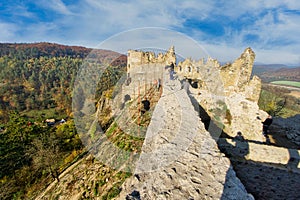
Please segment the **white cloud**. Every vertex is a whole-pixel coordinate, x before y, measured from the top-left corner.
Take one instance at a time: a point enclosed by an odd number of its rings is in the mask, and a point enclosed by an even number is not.
[[[35,17],[34,13],[30,12],[26,6],[22,5],[18,4],[20,5],[13,5],[10,7],[8,7],[10,8],[6,11],[9,12],[13,13],[13,15],[22,17],[31,18],[35,18]]]
[[[300,65],[300,55],[296,53],[285,51],[279,51],[275,49],[273,50],[260,50],[255,54],[257,54],[256,59],[257,62],[271,63],[272,64],[276,63],[280,63],[288,65]]]
[[[20,24],[12,24],[0,23],[0,28],[1,32],[0,39],[1,42],[20,42],[18,43],[27,42],[59,42],[64,43],[64,39],[63,41],[56,33],[58,29],[57,25],[53,23],[43,23],[29,24],[24,27],[20,28]]]
[[[146,26],[169,26],[173,24],[175,25],[178,19],[172,13],[168,12],[168,6],[165,2],[158,3],[154,1],[145,1],[125,2],[111,1],[107,1],[85,0],[89,6],[85,6],[84,9],[88,9],[81,13],[93,14],[94,18],[102,19],[100,26],[107,25],[111,25],[109,27],[115,28],[119,28],[119,30],[138,27]],[[98,8],[96,9],[92,9],[90,8]],[[173,6],[169,7],[172,8]]]
[[[37,21],[36,23],[28,24],[25,26],[17,21],[14,23],[4,23],[0,24],[1,31],[0,40],[23,41],[50,41],[74,45],[81,45],[90,47],[94,47],[102,41],[118,33],[136,28],[147,27],[160,27],[169,28],[173,30],[181,30],[198,41],[203,44],[213,57],[223,61],[229,61],[237,58],[247,46],[251,46],[257,52],[257,58],[261,61],[272,61],[272,54],[277,55],[281,52],[291,62],[298,62],[297,54],[300,50],[300,40],[298,36],[300,33],[300,16],[292,11],[285,12],[286,9],[298,10],[299,13],[300,6],[297,0],[282,1],[276,0],[267,0],[245,1],[241,0],[233,1],[200,1],[193,0],[189,1],[177,1],[173,0],[167,1],[120,1],[86,0],[67,5],[61,0],[43,0],[36,4],[41,8],[58,13],[63,14],[60,18],[56,18],[51,21],[43,22],[37,17],[36,13],[30,13],[24,6],[18,8],[19,16],[23,16]],[[196,25],[192,27],[185,27],[184,23],[186,19],[201,20],[207,21],[214,20],[224,26],[225,36],[214,37],[202,31]],[[255,35],[259,38],[258,42],[245,41],[245,37],[250,34]],[[161,37],[161,41],[167,49],[170,44],[168,38]],[[245,24],[240,23],[238,28],[234,23],[242,21],[240,20],[245,20]],[[150,43],[151,34],[146,42]],[[173,42],[181,43],[173,38]],[[281,56],[276,56],[277,61]],[[260,52],[265,56],[259,56]],[[168,42],[162,42],[163,39]],[[249,24],[246,20],[250,20]]]
[[[252,46],[251,48],[252,48],[256,55],[255,62],[261,63],[272,64],[277,64],[296,65],[300,65],[300,55],[291,51],[285,50],[279,50],[275,49],[267,50],[256,48]],[[240,56],[248,46],[234,47],[225,44],[219,45],[204,44],[205,49],[208,51],[211,57],[216,59],[221,62],[232,62]]]
[[[52,6],[49,6],[53,9],[56,10],[61,13],[64,14],[71,14],[71,12],[65,5],[61,0],[52,0]]]
[[[61,14],[68,15],[72,14],[72,13],[67,7],[61,0],[41,0],[39,1],[35,1],[36,4],[41,7],[53,10],[54,11]]]
[[[211,52],[212,56],[222,61],[229,61],[234,59],[240,55],[246,47],[250,46],[256,50],[258,55],[262,51],[264,56],[256,56],[261,61],[271,62],[273,60],[267,58],[266,55],[270,57],[274,51],[268,55],[265,50],[274,48],[285,52],[291,60],[297,62],[296,58],[293,54],[295,48],[299,49],[297,45],[293,45],[278,47],[279,44],[272,45],[271,41],[278,41],[287,39],[295,41],[295,43],[300,44],[298,37],[300,29],[297,17],[282,13],[280,9],[283,5],[282,1],[243,1],[227,2],[220,8],[214,7],[213,1],[186,1],[180,2],[176,1],[164,1],[159,3],[151,1],[132,1],[126,2],[86,0],[86,4],[80,6],[81,9],[77,11],[78,15],[60,23],[69,24],[75,24],[71,27],[72,32],[76,33],[78,37],[74,36],[74,42],[76,42],[77,38],[88,41],[90,46],[94,46],[107,37],[134,28],[149,27],[163,27],[168,28],[177,27],[181,27],[186,33],[195,38],[201,43],[205,34],[198,29],[183,26],[184,18],[190,18],[198,20],[203,20],[212,18],[216,14],[221,14],[235,20],[239,20],[239,17],[248,13],[250,21],[254,18],[253,25],[242,27],[242,30],[236,30],[235,27],[225,27],[225,37],[217,39],[211,37],[211,41],[204,41],[208,44],[207,49]],[[257,43],[244,43],[244,37],[248,34],[256,34],[261,40]],[[274,11],[278,12],[278,18],[282,23],[274,22]],[[263,12],[270,12],[261,18],[258,16]],[[285,6],[287,7],[291,6],[291,3]],[[169,46],[166,41],[166,48]],[[197,55],[190,55],[193,57]]]
[[[168,50],[170,46],[175,46],[175,50],[177,54],[184,58],[191,57],[194,59],[207,58],[208,55],[204,48],[198,42],[187,36],[178,32],[171,30],[162,28],[154,27],[145,27],[147,28],[134,29],[120,33],[106,40],[97,46],[99,48],[109,49],[115,51],[126,54],[128,49],[155,49]]]
[[[0,37],[0,42],[4,42],[13,41],[16,33],[18,29],[14,24],[10,23],[6,23],[0,22],[0,28],[1,32]]]

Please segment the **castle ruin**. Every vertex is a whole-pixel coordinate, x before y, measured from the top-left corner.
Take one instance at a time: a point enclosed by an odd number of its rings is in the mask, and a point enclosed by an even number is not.
[[[262,142],[264,139],[261,135],[261,122],[256,118],[266,118],[267,114],[259,110],[257,103],[259,98],[261,87],[261,81],[256,75],[251,79],[252,68],[254,63],[255,55],[251,48],[247,48],[240,57],[233,62],[223,66],[216,60],[208,57],[206,62],[203,58],[197,61],[193,60],[189,58],[182,61],[177,64],[176,55],[173,45],[165,54],[160,53],[156,55],[152,52],[147,52],[132,50],[128,50],[127,76],[132,83],[123,90],[132,96],[137,95],[137,88],[143,85],[150,84],[159,79],[163,79],[163,74],[168,66],[174,64],[174,69],[179,80],[188,79],[193,87],[190,87],[191,94],[208,113],[212,119],[216,119],[224,125],[224,129],[230,136],[234,137],[237,132],[242,132],[247,139],[255,139]]]

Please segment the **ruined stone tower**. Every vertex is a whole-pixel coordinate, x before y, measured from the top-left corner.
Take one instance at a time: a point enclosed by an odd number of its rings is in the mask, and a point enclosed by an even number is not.
[[[172,63],[176,64],[176,57],[174,47],[173,45],[165,54],[161,53],[160,52],[157,56],[152,52],[146,52],[135,50],[129,50],[128,52],[127,69],[127,73],[129,77],[133,77],[135,73],[157,73],[161,73],[163,66],[169,65]]]

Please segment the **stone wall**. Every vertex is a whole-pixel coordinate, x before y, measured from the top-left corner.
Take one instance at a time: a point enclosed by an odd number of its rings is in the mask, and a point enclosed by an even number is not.
[[[151,68],[157,66],[154,64],[166,65],[164,66],[169,65],[172,63],[176,64],[176,58],[174,46],[173,46],[169,48],[169,49],[165,54],[161,53],[160,52],[157,56],[152,52],[146,52],[135,50],[129,50],[128,52],[127,71],[130,75],[133,71],[133,74],[139,67],[151,64]],[[149,68],[149,71],[153,69]]]
[[[175,70],[179,75],[183,77],[185,76],[192,79],[199,79],[200,81],[201,76],[200,71],[201,73],[201,69],[200,67],[204,65],[204,59],[198,60],[200,61],[195,61],[189,58],[179,63],[178,64],[175,68]]]
[[[243,185],[237,177],[231,166],[228,158],[221,154],[215,141],[205,129],[203,124],[194,108],[188,95],[184,89],[181,89],[181,83],[177,80],[172,81],[168,80],[168,72],[165,71],[163,93],[156,107],[151,119],[151,122],[148,128],[140,157],[136,165],[136,169],[134,175],[125,181],[122,187],[122,191],[117,199],[237,199],[253,199],[252,195],[247,193]]]
[[[255,55],[251,48],[248,48],[241,54],[242,55],[231,64],[224,65],[220,69],[220,74],[224,85],[224,89],[227,90],[229,97],[233,93],[239,93],[244,94],[245,98],[249,99],[255,102],[258,102],[260,92],[261,88],[261,84],[260,79],[256,76],[251,80],[250,78],[252,73],[253,63],[254,63]]]
[[[265,164],[272,165],[273,164],[285,169],[289,169],[296,172],[299,172],[300,164],[299,162],[300,158],[300,150],[294,149],[290,149],[269,145],[261,144],[254,141],[248,140],[241,141],[236,139],[227,139],[223,138],[218,141],[220,148],[224,151],[230,156],[236,159],[243,158],[247,160]]]
[[[166,53],[160,53],[156,56],[154,52],[146,52],[135,50],[128,50],[127,73],[127,79],[130,79],[130,83],[122,86],[122,94],[123,96],[127,94],[132,98],[137,98],[139,94],[143,96],[147,88],[151,87],[160,82],[162,82],[163,76],[164,71],[166,66],[170,66],[172,62],[175,66],[176,61],[176,57],[174,47],[172,45]]]
[[[286,118],[279,118],[281,117],[273,118],[272,130],[273,129],[274,129],[278,132],[282,132],[280,133],[287,136],[286,137],[294,143],[300,146],[300,114],[296,114],[298,115],[284,119]]]
[[[233,63],[229,63],[223,66],[215,59],[209,57],[205,62],[204,58],[196,61],[189,58],[175,65],[175,70],[178,75],[179,79],[189,78],[198,83],[199,89],[190,88],[191,94],[214,120],[223,125],[223,129],[228,135],[232,137],[236,136],[237,132],[242,132],[243,136],[247,139],[255,140],[261,142],[266,141],[262,134],[262,126],[261,122],[267,117],[267,113],[260,110],[257,104],[260,95],[261,87],[261,80],[255,75],[251,80],[251,76],[255,55],[251,48],[246,48],[244,52]],[[154,53],[137,51],[129,51],[128,58],[128,72],[136,81],[142,74],[144,82],[158,78],[163,73],[165,65],[169,65],[171,62],[176,63],[176,57],[174,47],[171,47],[167,53],[155,56]]]
[[[260,79],[256,75],[251,80],[251,76],[255,55],[251,48],[247,48],[241,55],[241,56],[232,63],[229,63],[222,66],[220,64],[217,60],[210,58],[205,62],[203,58],[197,61],[192,60],[189,58],[177,64],[179,65],[175,67],[175,71],[177,72],[180,77],[186,77],[195,81],[204,82],[204,85],[200,83],[201,89],[207,89],[205,83],[207,83],[207,79],[210,75],[210,71],[216,71],[217,75],[216,75],[214,80],[217,85],[223,89],[225,95],[229,96],[234,93],[242,93],[248,99],[252,101],[257,102],[258,101],[261,87],[261,83]],[[219,82],[215,79],[221,79],[221,82]]]
[[[199,83],[198,84],[199,88],[197,89],[191,88],[191,93],[194,97],[206,111],[210,116],[214,120],[219,124],[221,124],[225,127],[221,127],[227,135],[234,137],[238,132],[242,132],[245,138],[262,142],[266,141],[262,134],[262,126],[261,122],[267,117],[267,113],[260,110],[257,104],[260,95],[261,87],[261,80],[255,75],[251,80],[251,76],[255,55],[251,48],[247,48],[233,63],[229,63],[223,66],[216,60],[209,57],[206,62],[202,59],[195,61],[187,59],[179,63],[175,69],[181,79],[185,77]],[[216,138],[220,135],[216,134]]]

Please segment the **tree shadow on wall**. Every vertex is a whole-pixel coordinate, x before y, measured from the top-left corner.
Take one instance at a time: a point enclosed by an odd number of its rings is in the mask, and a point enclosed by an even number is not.
[[[234,181],[235,173],[245,187],[248,193],[252,194],[255,199],[260,199],[264,200],[271,199],[275,200],[288,199],[300,199],[300,195],[299,191],[300,185],[300,171],[295,166],[298,161],[291,160],[288,165],[295,168],[294,172],[284,165],[279,165],[275,168],[274,164],[270,163],[255,162],[245,159],[249,152],[249,143],[259,143],[258,141],[246,140],[241,137],[242,133],[237,134],[234,138],[230,136],[218,127],[205,110],[197,101],[193,96],[189,95],[194,106],[195,110],[199,112],[199,116],[204,124],[206,129],[215,140],[216,141],[221,152],[225,154],[230,159],[234,172],[230,166],[227,172],[223,191],[221,199],[242,199],[240,192],[246,192],[239,185],[238,187],[235,179]],[[295,154],[295,150],[289,153],[292,159],[292,154]],[[216,138],[216,132],[222,134]],[[233,188],[239,190],[239,191],[233,192]]]

